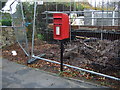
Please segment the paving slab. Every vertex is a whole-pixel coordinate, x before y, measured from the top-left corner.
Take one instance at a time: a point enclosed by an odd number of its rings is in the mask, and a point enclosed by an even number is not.
[[[20,64],[18,64],[14,62],[12,62],[6,59],[3,59],[2,62],[2,88],[104,88],[104,87],[92,84],[90,84],[83,82],[77,82],[73,80],[69,80],[61,77],[50,74],[47,72],[37,69],[37,70],[33,68],[28,67]]]

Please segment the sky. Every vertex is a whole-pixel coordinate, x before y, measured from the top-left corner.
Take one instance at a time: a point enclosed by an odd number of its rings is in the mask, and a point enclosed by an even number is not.
[[[95,6],[96,3],[96,7],[100,2],[104,1],[104,3],[109,2],[116,1],[120,1],[120,0],[42,0],[44,1],[51,1],[49,2],[56,1],[65,1],[63,2],[68,1],[79,1],[80,2],[81,1],[88,2],[93,6]],[[6,10],[10,10],[10,8],[9,8],[11,4],[14,0],[8,0],[5,7],[2,9],[6,11]],[[14,10],[14,11],[11,12],[14,13],[16,5],[17,5],[17,2],[15,2],[12,6]],[[34,0],[20,0],[23,1],[36,1]],[[40,1],[41,1],[41,0],[40,0]]]

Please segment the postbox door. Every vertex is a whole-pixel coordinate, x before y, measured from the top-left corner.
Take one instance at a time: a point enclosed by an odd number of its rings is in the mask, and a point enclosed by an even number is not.
[[[54,21],[53,19],[54,25],[54,39],[59,40],[61,40],[69,38],[69,18],[67,14],[59,13],[55,13],[53,17],[54,17]]]

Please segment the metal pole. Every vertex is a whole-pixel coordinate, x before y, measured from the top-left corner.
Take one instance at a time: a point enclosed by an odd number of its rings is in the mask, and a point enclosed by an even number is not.
[[[63,40],[61,40],[60,43],[60,51],[61,49],[60,58],[61,63],[60,70],[62,73],[63,69],[63,48],[64,48],[63,44]]]
[[[64,1],[63,4],[63,13],[65,8],[64,7]]]
[[[70,43],[71,41],[71,30],[72,32],[71,28],[72,30],[71,24],[71,20],[70,23]],[[72,0],[70,0],[70,15],[71,13],[71,8],[72,10],[71,5]],[[71,19],[71,14],[70,16],[70,21]]]
[[[48,12],[46,12],[46,29],[44,33],[46,37],[46,42],[47,41],[49,41],[48,38],[49,40],[48,33]],[[49,4],[50,3],[46,2],[46,11],[48,11],[48,8]],[[48,36],[46,36],[46,35],[47,35]]]
[[[17,41],[18,43],[21,48],[28,57],[30,56],[28,52],[26,52],[26,51],[19,42],[17,39]]]
[[[94,5],[96,11],[97,8],[96,3],[96,0],[95,1],[95,7]]]
[[[26,30],[24,30],[25,35],[26,37],[25,36],[26,40],[26,44],[27,54],[30,55],[28,45],[28,41],[27,37]],[[21,8],[22,14],[23,23],[25,24],[25,20],[23,19],[25,19],[24,15],[22,2],[20,1]],[[25,27],[24,24],[23,27]]]
[[[33,27],[32,40],[32,46],[31,53],[31,57],[32,59],[32,55],[34,54],[34,44],[35,32],[35,25],[36,13],[37,2],[35,0],[34,9],[34,14]]]
[[[56,12],[58,10],[58,6],[56,1]]]
[[[88,70],[74,66],[66,64],[63,64],[65,66],[76,69],[86,72],[94,74],[101,76],[102,76],[112,79],[120,81],[120,78],[118,78],[111,76],[100,73],[94,71]],[[59,63],[59,62],[47,59],[36,56],[33,55],[33,59],[34,58],[46,61],[57,64],[62,64],[61,63]]]
[[[113,19],[112,20],[112,26],[116,25],[115,24],[115,18],[114,20],[115,16],[115,11],[113,11],[112,14]]]
[[[118,28],[120,31],[120,0],[118,3]]]
[[[101,29],[102,27],[101,32],[101,40],[103,40],[103,36],[102,29],[104,28],[103,23],[104,19],[103,18],[103,10],[104,12],[103,4],[103,0],[102,1],[102,25]]]
[[[94,26],[94,14],[96,13],[92,12],[92,26]]]
[[[75,13],[80,14],[85,13],[98,12],[102,12],[100,10],[96,10],[94,11],[71,11],[71,13]],[[47,14],[60,13],[70,13],[70,11],[66,11],[62,12],[63,11],[56,11],[58,12],[54,11],[47,11],[42,14],[49,13]],[[103,11],[106,12],[114,12],[110,10],[106,10],[108,11]],[[112,18],[111,16],[110,18]],[[117,11],[116,10],[116,12],[117,12]],[[105,18],[106,18],[106,17],[105,16]]]

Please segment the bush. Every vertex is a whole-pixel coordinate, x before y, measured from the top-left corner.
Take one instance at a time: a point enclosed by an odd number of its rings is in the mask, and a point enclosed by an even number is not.
[[[45,37],[41,34],[37,34],[38,39],[43,40],[44,38]]]
[[[1,19],[2,26],[12,26],[12,21],[11,20],[7,20],[3,19],[2,21]]]

